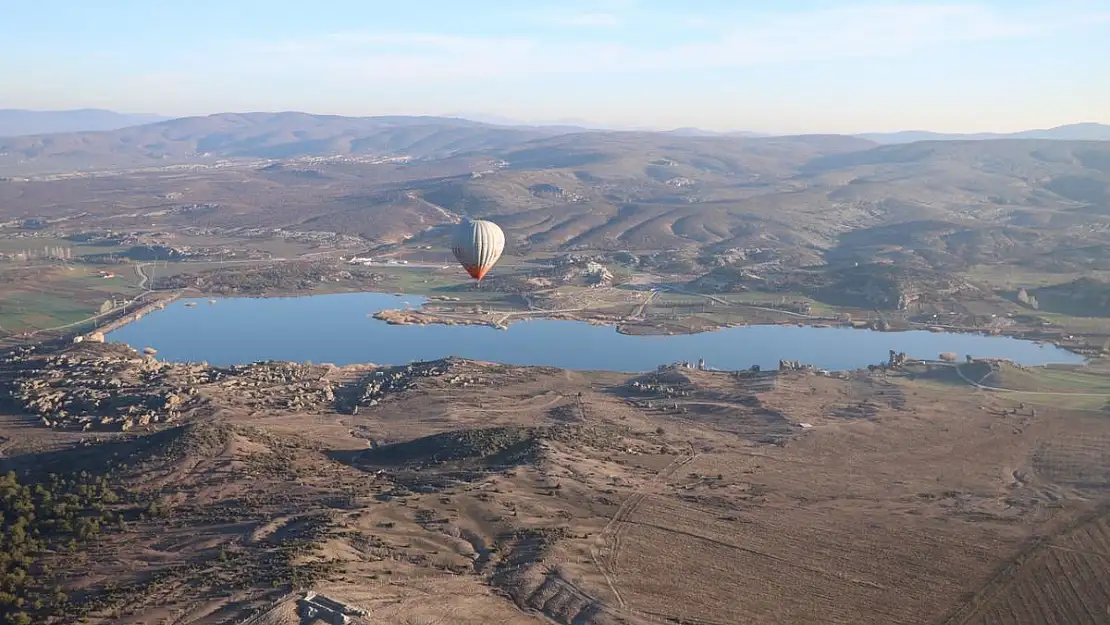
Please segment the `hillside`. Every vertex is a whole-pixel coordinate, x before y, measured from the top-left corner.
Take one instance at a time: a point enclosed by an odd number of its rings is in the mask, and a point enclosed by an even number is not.
[[[0,137],[11,137],[25,135],[97,131],[108,131],[133,126],[168,120],[166,116],[143,114],[127,114],[101,109],[86,109],[47,111],[16,109],[0,109]]]
[[[808,250],[826,250],[830,262],[912,258],[925,266],[956,271],[980,263],[1015,261],[1048,268],[1079,267],[1098,261],[1099,255],[1068,254],[1065,250],[1091,250],[1104,243],[1110,220],[1110,142],[1018,141],[942,142],[876,147],[861,140],[834,136],[789,137],[764,139],[680,138],[634,133],[595,133],[547,138],[499,153],[510,165],[494,175],[438,182],[421,192],[426,200],[456,213],[495,218],[529,244],[545,248],[659,249],[696,248],[715,255],[737,248],[769,248],[805,256]]]
[[[0,140],[0,171],[65,169],[68,164],[148,167],[142,171],[31,176],[0,182],[1,215],[14,228],[27,221],[57,229],[201,229],[278,228],[359,236],[370,246],[411,242],[442,247],[447,242],[441,227],[467,216],[495,219],[506,231],[509,255],[526,256],[568,252],[631,253],[646,267],[693,277],[729,265],[765,279],[813,265],[846,266],[890,262],[920,270],[957,273],[1000,264],[1062,274],[1110,269],[1110,141],[1015,139],[923,142],[889,145],[837,134],[776,137],[679,136],[672,133],[587,131],[555,134],[551,130],[502,127],[449,118],[407,117],[349,118],[288,113],[250,113],[179,119],[109,132],[58,134]],[[155,165],[189,162],[188,168]]]
[[[1110,282],[1084,277],[1068,283],[1038,288],[1032,291],[1038,303],[1038,309],[1047,312],[1055,312],[1069,315],[1102,317],[1110,315]]]
[[[645,376],[509,366],[452,359],[386,368],[262,362],[229,368],[157,361],[119,345],[70,345],[57,352],[9,352],[0,364],[0,385],[20,390],[0,415],[0,482],[6,554],[0,621],[12,623],[227,625],[233,623],[299,624],[295,601],[308,589],[360,611],[351,623],[417,623],[601,625],[671,623],[991,623],[1084,622],[1110,595],[1104,576],[1090,575],[1106,548],[1108,451],[1105,416],[987,395],[963,385],[916,382],[908,369],[838,377],[793,372],[711,372],[671,366]],[[162,390],[137,419],[123,404],[140,380],[154,379]],[[93,400],[125,416],[105,420]],[[19,407],[52,415],[48,426]],[[73,407],[64,417],[53,406]]]

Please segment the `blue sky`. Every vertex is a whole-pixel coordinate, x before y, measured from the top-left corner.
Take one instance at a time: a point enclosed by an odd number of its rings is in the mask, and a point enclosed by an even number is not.
[[[426,0],[419,2],[360,0],[7,0],[0,24],[0,108],[50,109],[88,107],[178,115],[255,110],[296,110],[350,115],[480,113],[527,121],[579,119],[621,127],[697,127],[785,132],[853,132],[907,129],[1006,131],[1084,121],[1110,122],[1110,3],[1105,0],[922,2],[799,0],[691,0],[684,2],[653,0]]]

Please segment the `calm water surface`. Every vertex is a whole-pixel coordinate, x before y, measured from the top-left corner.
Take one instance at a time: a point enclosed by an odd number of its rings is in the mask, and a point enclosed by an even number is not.
[[[521,365],[542,365],[581,370],[648,371],[663,363],[704,358],[709,367],[738,369],[757,364],[764,368],[777,367],[778,359],[795,359],[827,369],[851,369],[885,361],[891,348],[914,357],[935,359],[940,352],[956,352],[959,356],[1004,357],[1026,365],[1084,362],[1082,357],[1060,348],[1004,337],[935,333],[923,331],[885,333],[854,329],[787,326],[748,326],[692,335],[634,336],[618,334],[614,328],[564,320],[534,320],[512,323],[506,331],[483,326],[393,326],[368,316],[378,310],[420,306],[424,298],[373,293],[358,293],[287,298],[253,299],[181,300],[109,334],[106,340],[157,349],[159,358],[175,361],[202,361],[222,365],[267,360],[394,364],[452,356]]]

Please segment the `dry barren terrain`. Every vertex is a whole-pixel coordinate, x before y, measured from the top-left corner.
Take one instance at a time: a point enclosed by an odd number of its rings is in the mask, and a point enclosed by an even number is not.
[[[727,373],[676,367],[641,376],[445,361],[398,368],[258,365],[228,370],[162,364],[120,346],[69,347],[65,359],[28,353],[9,363],[4,380],[28,406],[3,419],[4,463],[30,483],[50,472],[108,475],[121,497],[109,507],[120,520],[73,549],[43,552],[55,579],[92,623],[231,624],[256,614],[255,623],[297,623],[290,592],[309,588],[366,610],[360,622],[757,623],[1099,623],[1109,596],[1102,574],[1110,449],[1106,414],[1019,405],[1000,394],[938,380],[919,366],[836,377],[803,372]],[[21,413],[41,406],[36,357],[74,371],[113,370],[124,382],[98,401],[120,404],[132,375],[165,380],[146,405],[158,415],[161,392],[185,395],[170,417],[118,431],[117,425],[82,427],[79,413],[46,429]]]
[[[116,130],[0,138],[0,470],[0,621],[13,624],[290,625],[301,622],[296,601],[310,590],[351,605],[355,623],[761,624],[942,625],[1092,624],[1109,622],[1110,474],[1110,337],[1110,142],[1037,138],[880,142],[849,136],[748,137],[501,127],[441,118],[365,118],[259,113],[187,118]],[[266,296],[369,289],[430,296],[423,309],[379,312],[394,323],[508,323],[544,315],[613,324],[630,334],[665,334],[747,323],[803,323],[889,330],[971,331],[1049,341],[1093,357],[1084,367],[1025,368],[997,362],[896,362],[860,371],[706,371],[680,364],[646,374],[571,371],[455,360],[395,366],[263,362],[232,366],[162,362],[156,353],[103,343],[98,333],[183,295]],[[480,286],[464,280],[448,249],[452,225],[476,217],[492,219],[506,232],[506,254]]]

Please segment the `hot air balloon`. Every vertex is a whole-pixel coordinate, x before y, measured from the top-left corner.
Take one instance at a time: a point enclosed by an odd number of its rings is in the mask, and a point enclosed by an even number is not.
[[[480,282],[501,256],[505,245],[504,233],[497,224],[486,220],[465,220],[455,227],[452,243],[452,250],[459,263],[464,267],[471,277]]]

